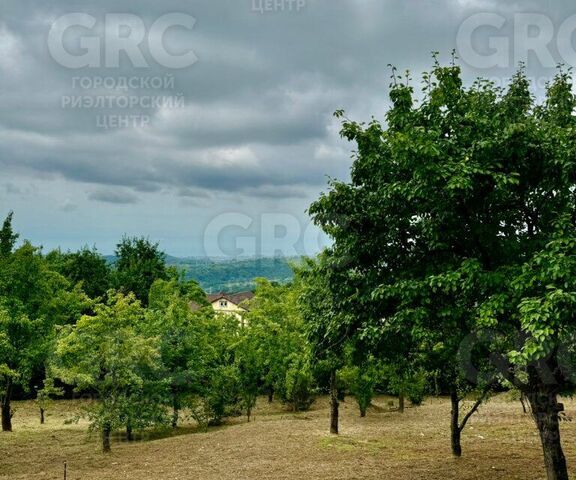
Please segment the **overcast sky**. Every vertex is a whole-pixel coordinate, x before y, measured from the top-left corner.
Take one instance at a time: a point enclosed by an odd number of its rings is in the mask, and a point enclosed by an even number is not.
[[[522,43],[539,28],[530,26],[524,36],[522,14],[528,14],[553,36],[543,52],[528,55],[528,74],[536,80],[535,93],[541,96],[541,82],[553,74],[556,61],[575,62],[567,45],[574,40],[576,5],[572,1],[410,0],[185,0],[89,0],[0,0],[0,216],[14,209],[16,227],[23,237],[48,249],[59,246],[66,250],[95,244],[102,253],[111,253],[121,235],[144,235],[159,241],[166,252],[178,256],[201,255],[272,254],[285,234],[284,245],[299,240],[295,250],[281,253],[314,253],[323,241],[307,224],[306,208],[326,186],[327,177],[347,178],[353,146],[340,141],[333,111],[342,107],[352,119],[382,118],[386,108],[390,70],[388,64],[413,71],[414,82],[431,63],[430,52],[437,49],[446,62],[453,47],[458,49],[467,82],[480,75],[505,82],[523,55]],[[112,52],[118,45],[106,14],[129,14],[142,20],[148,34],[138,48],[146,65],[137,66],[125,51],[115,66]],[[180,69],[160,64],[152,51],[159,39],[149,31],[158,19],[173,12],[195,19],[194,27],[179,25],[168,29],[159,46],[174,58],[190,53],[197,61]],[[59,39],[55,26],[69,13],[85,13],[95,20],[94,28],[71,26],[60,36],[65,59],[48,37]],[[65,60],[94,50],[79,42],[96,38],[101,53],[93,65],[72,69]],[[90,105],[98,98],[115,98],[114,105]],[[153,97],[179,99],[171,104],[154,104]],[[149,84],[170,74],[174,84]],[[114,125],[122,115],[135,119],[128,125]],[[128,89],[116,88],[122,77],[132,82]],[[121,27],[120,36],[129,34],[129,29]],[[126,108],[130,98],[141,100]],[[73,104],[80,96],[85,105]]]

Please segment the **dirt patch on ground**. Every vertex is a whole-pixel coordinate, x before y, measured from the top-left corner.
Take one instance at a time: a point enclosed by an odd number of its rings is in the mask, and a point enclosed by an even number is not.
[[[353,398],[341,404],[341,435],[328,435],[328,403],[326,398],[318,398],[311,411],[294,414],[275,403],[271,405],[261,398],[252,423],[246,423],[245,417],[234,419],[223,426],[200,433],[193,424],[187,424],[175,432],[167,431],[151,432],[138,441],[129,444],[117,437],[110,455],[100,454],[98,437],[87,435],[87,423],[66,423],[79,409],[79,402],[60,401],[49,411],[46,425],[39,425],[36,406],[31,402],[15,403],[14,432],[0,434],[0,480],[62,479],[64,460],[68,465],[68,480],[133,479],[145,480],[224,479],[403,479],[443,480],[500,479],[536,480],[545,478],[539,441],[531,416],[523,414],[520,403],[509,401],[504,395],[488,402],[471,420],[463,435],[463,458],[451,458],[449,440],[449,402],[445,399],[430,398],[419,408],[408,408],[403,415],[390,409],[388,397],[379,397],[365,419],[360,417]],[[571,422],[562,422],[563,443],[569,463],[576,473],[576,426]],[[576,415],[576,403],[565,401],[568,416]]]

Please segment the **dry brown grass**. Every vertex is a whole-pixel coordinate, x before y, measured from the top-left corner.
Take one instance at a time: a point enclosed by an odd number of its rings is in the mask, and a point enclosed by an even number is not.
[[[278,404],[268,405],[262,398],[255,413],[255,421],[248,424],[244,419],[235,419],[225,426],[204,433],[196,432],[193,425],[187,425],[174,435],[163,432],[150,435],[147,440],[128,443],[116,439],[111,455],[100,454],[98,438],[86,436],[86,423],[64,424],[79,407],[78,402],[60,401],[48,412],[47,425],[39,425],[36,408],[32,402],[17,402],[13,433],[0,434],[0,480],[62,479],[63,462],[67,460],[70,480],[118,479],[161,480],[193,479],[361,479],[507,479],[535,480],[544,478],[539,441],[531,417],[523,414],[519,402],[510,402],[504,395],[489,401],[472,420],[463,435],[464,458],[454,460],[450,454],[448,428],[450,403],[445,399],[428,399],[422,407],[407,409],[404,414],[388,411],[388,398],[379,397],[366,418],[360,418],[354,400],[349,398],[341,407],[341,436],[328,435],[328,402],[321,397],[309,412],[294,414],[286,411]],[[576,466],[576,427],[569,421],[562,424],[565,450],[570,465]],[[576,404],[566,400],[567,414],[576,414]]]

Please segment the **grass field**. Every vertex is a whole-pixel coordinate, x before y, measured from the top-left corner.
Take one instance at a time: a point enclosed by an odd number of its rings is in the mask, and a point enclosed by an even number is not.
[[[429,398],[422,407],[408,408],[403,415],[389,409],[389,398],[377,397],[366,418],[360,418],[354,400],[350,398],[341,405],[341,436],[328,435],[328,403],[326,398],[319,398],[309,412],[295,414],[288,412],[279,404],[269,405],[261,398],[253,422],[247,423],[244,418],[233,419],[225,425],[205,433],[196,431],[194,425],[186,425],[175,432],[155,432],[136,442],[128,443],[116,437],[109,455],[100,454],[98,437],[87,435],[86,423],[65,423],[79,408],[79,402],[59,401],[48,413],[47,424],[40,426],[35,405],[31,402],[15,402],[14,433],[0,433],[0,480],[63,479],[63,462],[68,462],[68,480],[110,479],[167,480],[202,479],[361,479],[518,479],[527,480],[544,478],[540,445],[531,416],[523,414],[520,403],[509,401],[505,395],[490,400],[473,418],[463,434],[463,458],[453,459],[450,453],[448,427],[450,405],[446,399]],[[571,422],[562,422],[562,432],[565,452],[576,475],[576,426]],[[565,404],[568,416],[576,414],[576,403],[566,400]]]

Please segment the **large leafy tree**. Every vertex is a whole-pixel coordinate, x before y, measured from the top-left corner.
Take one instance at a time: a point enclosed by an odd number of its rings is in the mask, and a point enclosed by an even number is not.
[[[43,368],[52,347],[55,325],[74,322],[89,303],[82,293],[72,289],[69,283],[60,275],[49,268],[40,250],[27,242],[13,251],[15,236],[5,221],[1,240],[6,247],[0,257],[0,394],[3,430],[11,430],[13,411],[11,407],[11,400],[16,386],[28,391],[32,379],[41,380],[44,374]]]
[[[55,250],[47,254],[46,259],[53,269],[60,273],[74,284],[79,284],[84,292],[91,298],[103,297],[112,286],[111,269],[105,258],[101,256],[95,248],[91,249],[85,247],[76,252],[71,252],[63,253],[59,250]]]
[[[454,403],[461,398],[457,388],[464,380],[474,380],[462,366],[458,350],[474,335],[481,339],[467,359],[484,351],[499,360],[490,364],[525,393],[531,403],[541,438],[548,479],[567,479],[567,468],[560,441],[558,393],[571,389],[572,381],[559,366],[558,351],[570,351],[575,321],[570,303],[574,284],[558,280],[569,276],[572,240],[574,236],[576,163],[575,104],[570,75],[561,71],[547,89],[545,102],[537,106],[523,72],[516,74],[505,91],[482,79],[467,88],[463,85],[458,65],[442,67],[437,62],[432,72],[423,76],[423,101],[416,103],[410,81],[394,77],[390,94],[392,103],[384,126],[374,119],[366,125],[344,119],[342,135],[358,145],[350,183],[332,182],[331,190],[310,208],[315,220],[335,239],[334,250],[350,273],[345,286],[351,307],[359,314],[354,333],[364,337],[386,337],[391,328],[417,340],[416,344],[442,357]]]
[[[317,261],[307,259],[295,269],[301,290],[298,298],[298,302],[306,327],[307,339],[311,348],[311,355],[317,370],[324,370],[328,372],[329,378],[330,400],[330,432],[338,435],[339,427],[338,370],[344,366],[345,360],[344,352],[349,338],[349,329],[350,320],[346,311],[339,307],[342,303],[338,297],[341,293],[340,287],[339,269],[335,268],[334,260],[330,251],[326,250],[319,255]]]
[[[157,379],[160,357],[158,339],[147,335],[141,331],[144,320],[144,310],[134,296],[111,293],[105,304],[96,305],[94,315],[85,315],[75,325],[66,327],[62,330],[57,343],[52,371],[56,377],[80,390],[89,389],[96,391],[98,400],[94,408],[88,412],[93,428],[101,432],[103,451],[110,451],[110,436],[114,429],[126,426],[131,427],[130,422],[137,418],[140,427],[156,418],[156,407],[159,402],[145,403],[153,408],[153,412],[143,408],[145,395],[149,390],[150,380]]]
[[[125,293],[132,292],[141,303],[145,306],[147,306],[150,289],[155,280],[160,279],[167,280],[171,277],[165,263],[165,253],[160,250],[158,243],[153,243],[146,238],[136,238],[124,237],[118,245],[115,252],[116,260],[115,282],[118,289]]]
[[[0,394],[2,425],[2,431],[12,431],[12,422],[13,412],[11,406],[11,401],[15,385],[26,385],[30,379],[36,362],[37,345],[35,341],[35,324],[24,312],[16,312],[12,309],[0,307]]]

